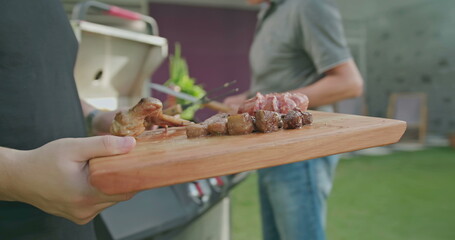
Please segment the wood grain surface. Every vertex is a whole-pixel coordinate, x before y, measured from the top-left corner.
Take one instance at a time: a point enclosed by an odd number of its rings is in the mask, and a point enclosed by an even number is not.
[[[398,142],[407,127],[405,122],[397,120],[312,111],[314,120],[312,125],[293,130],[282,130],[272,133],[256,133],[238,136],[212,136],[193,139],[187,139],[184,128],[170,128],[166,134],[162,129],[146,132],[139,136],[136,148],[128,154],[90,159],[90,182],[106,194],[114,194],[131,192],[160,187],[207,178],[274,166],[373,147],[391,144]]]

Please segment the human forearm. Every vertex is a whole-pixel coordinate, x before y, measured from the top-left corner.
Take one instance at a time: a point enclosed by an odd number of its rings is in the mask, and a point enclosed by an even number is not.
[[[117,111],[112,111],[100,110],[81,99],[81,104],[84,116],[87,121],[88,119],[87,124],[90,124],[89,129],[90,130],[91,130],[90,134],[93,135],[104,135],[109,134],[109,132],[110,126],[114,118]]]
[[[340,83],[335,77],[328,76],[309,86],[292,91],[293,92],[299,92],[307,95],[310,100],[309,107],[317,107],[332,104],[338,101],[342,100],[356,97],[360,96],[362,92],[360,86],[355,86],[345,85],[344,83]]]
[[[15,182],[14,178],[18,176],[15,174],[16,170],[17,161],[16,160],[22,151],[17,150],[8,148],[0,147],[0,201],[15,201],[14,181]]]
[[[121,201],[130,199],[134,193],[114,195],[107,195],[99,191],[88,183],[88,160],[95,157],[108,156],[127,153],[135,146],[135,139],[131,137],[100,136],[88,138],[70,138],[55,140],[37,149],[22,151],[0,147],[0,200],[7,201],[18,201],[32,205],[50,214],[63,217],[80,224],[86,223],[95,217],[101,210]]]
[[[355,97],[361,96],[363,91],[363,80],[354,62],[351,60],[326,72],[326,76],[315,83],[308,86],[291,91],[292,92],[298,92],[307,95],[310,100],[309,107],[317,107],[332,104],[338,101]]]
[[[89,113],[94,112],[92,111],[96,110],[96,107],[93,106],[85,101],[81,99],[80,100],[82,109],[84,117],[87,117]]]

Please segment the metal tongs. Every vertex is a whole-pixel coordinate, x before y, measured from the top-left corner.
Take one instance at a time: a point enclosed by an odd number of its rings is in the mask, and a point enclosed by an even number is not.
[[[192,102],[181,106],[183,110],[194,105],[199,104],[203,105],[205,107],[222,112],[230,112],[233,110],[228,106],[215,100],[221,99],[225,97],[234,92],[238,92],[239,88],[230,89],[230,90],[219,95],[212,97],[208,96],[212,94],[228,87],[237,82],[236,80],[230,82],[223,84],[223,85],[207,91],[205,95],[199,99],[186,93],[178,92],[172,89],[162,85],[154,83],[150,83],[151,88],[160,92],[165,93],[180,99],[186,100]]]
[[[231,89],[228,91],[216,96],[210,98],[209,95],[219,91],[228,87],[236,83],[238,81],[234,80],[233,81],[226,83],[223,84],[223,85],[207,91],[205,95],[199,99],[198,100],[198,101],[183,105],[182,104],[182,109],[185,109],[192,106],[196,104],[199,104],[206,105],[211,103],[212,107],[215,104],[223,104],[215,101],[223,98],[231,94],[231,93],[238,92],[238,88]],[[224,106],[228,108],[230,107]]]

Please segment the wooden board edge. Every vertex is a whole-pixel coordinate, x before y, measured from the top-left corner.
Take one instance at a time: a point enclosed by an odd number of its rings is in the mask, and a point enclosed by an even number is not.
[[[305,156],[299,157],[292,157],[292,154],[300,154],[297,152],[291,152],[285,153],[290,157],[282,161],[275,160],[271,165],[269,161],[260,162],[260,160],[256,160],[251,163],[244,163],[247,161],[239,160],[249,155],[241,151],[229,157],[220,156],[215,159],[202,158],[189,163],[173,162],[165,166],[137,169],[133,172],[127,175],[114,173],[106,171],[96,171],[91,173],[90,178],[91,184],[106,194],[118,194],[132,192],[178,184],[201,179],[247,171],[267,167],[291,163],[311,159],[369,148],[393,144],[399,141],[406,129],[406,123],[402,121],[396,121],[385,127],[378,127],[377,130],[381,130],[382,134],[387,134],[385,140],[378,142],[370,143],[369,139],[373,138],[377,135],[363,129],[340,135],[332,139],[321,137],[321,143],[330,146],[326,152],[316,151],[317,147],[310,144],[300,151],[306,151]],[[189,175],[188,172],[171,172],[175,177],[170,179],[166,172],[176,171],[174,169],[187,169],[192,166],[192,171]],[[344,143],[342,142],[347,139],[351,141],[358,141],[361,143],[353,146],[348,142]],[[270,148],[271,149],[263,150],[271,153],[280,149]],[[194,168],[195,165],[200,165],[200,168]],[[297,149],[295,145],[291,147]]]

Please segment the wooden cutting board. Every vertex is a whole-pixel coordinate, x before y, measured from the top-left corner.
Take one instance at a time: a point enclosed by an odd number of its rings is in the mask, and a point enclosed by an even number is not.
[[[114,194],[131,192],[165,186],[218,176],[274,166],[367,148],[392,144],[398,142],[407,127],[405,122],[397,120],[312,111],[314,123],[301,129],[289,130],[282,130],[272,133],[256,133],[238,136],[214,136],[191,139],[187,139],[184,128],[170,128],[166,134],[162,129],[146,132],[139,136],[136,148],[128,154],[90,159],[90,180],[93,185],[105,193]]]

